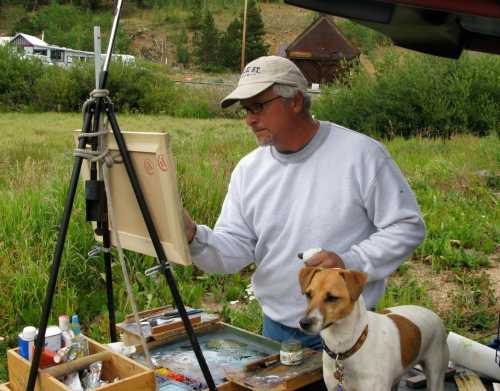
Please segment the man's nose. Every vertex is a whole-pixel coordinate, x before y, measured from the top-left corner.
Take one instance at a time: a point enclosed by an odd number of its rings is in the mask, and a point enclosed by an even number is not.
[[[247,125],[250,126],[257,123],[258,119],[258,115],[251,113],[253,112],[248,111],[246,114],[245,120]]]

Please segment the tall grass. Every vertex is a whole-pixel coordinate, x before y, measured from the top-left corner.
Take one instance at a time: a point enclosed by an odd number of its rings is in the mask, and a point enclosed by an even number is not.
[[[474,276],[486,267],[500,240],[498,197],[498,173],[500,142],[496,137],[479,138],[463,135],[447,141],[418,138],[407,140],[396,138],[386,144],[415,191],[428,227],[428,235],[410,262],[431,265],[435,273],[453,270],[457,277],[457,293],[453,310],[445,318],[448,326],[465,334],[491,331],[493,326],[494,299],[482,300],[475,293],[479,289],[490,289],[488,278]],[[0,133],[4,150],[0,157],[0,301],[0,335],[7,337],[7,346],[16,345],[15,336],[24,325],[38,323],[47,284],[57,231],[67,190],[72,162],[72,130],[81,126],[81,116],[74,114],[30,114],[8,113],[0,116]],[[184,204],[196,221],[210,225],[215,223],[226,191],[229,175],[239,158],[256,146],[253,137],[240,120],[189,120],[164,116],[118,115],[123,130],[168,131],[172,136],[180,190]],[[107,317],[103,263],[101,258],[88,257],[87,253],[93,244],[91,228],[84,220],[85,209],[81,187],[76,200],[68,235],[51,316],[52,323],[60,313],[80,313],[86,332],[96,339],[107,340]],[[256,332],[260,332],[262,317],[259,306],[247,300],[244,288],[249,282],[250,269],[233,276],[205,275],[193,267],[174,267],[182,297],[188,305],[213,307],[219,311],[224,320]],[[134,291],[141,308],[164,305],[171,302],[169,290],[164,281],[144,277],[144,270],[154,265],[154,258],[126,252]],[[391,285],[383,302],[387,305],[412,302],[435,306],[424,285],[408,274],[404,283]],[[119,322],[130,310],[119,268],[116,262],[113,266],[117,315]],[[4,357],[0,357],[0,381],[6,380]],[[229,304],[233,300],[240,300],[238,305]],[[479,316],[472,322],[475,313]]]

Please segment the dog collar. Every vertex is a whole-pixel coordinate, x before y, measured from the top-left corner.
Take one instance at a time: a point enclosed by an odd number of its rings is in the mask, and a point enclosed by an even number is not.
[[[322,345],[325,352],[333,359],[337,361],[340,360],[344,360],[348,358],[357,352],[361,347],[365,341],[367,337],[368,331],[368,324],[366,326],[358,339],[351,349],[347,351],[340,353],[336,353],[329,349],[324,340],[322,340]]]

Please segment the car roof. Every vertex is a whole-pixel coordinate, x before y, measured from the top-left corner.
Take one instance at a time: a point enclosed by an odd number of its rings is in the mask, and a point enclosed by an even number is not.
[[[500,54],[500,1],[494,0],[335,0],[284,0],[288,4],[350,19],[355,22],[366,26],[383,33],[391,38],[395,45],[422,52],[452,58],[458,58],[464,49]]]

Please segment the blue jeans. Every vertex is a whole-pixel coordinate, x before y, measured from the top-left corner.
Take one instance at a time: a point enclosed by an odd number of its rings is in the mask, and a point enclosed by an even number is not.
[[[300,341],[304,347],[308,347],[315,350],[321,350],[322,346],[321,339],[319,335],[310,335],[306,334],[297,328],[292,328],[277,322],[268,317],[264,314],[263,329],[263,335],[268,338],[272,339],[279,342],[290,339],[295,339]]]

